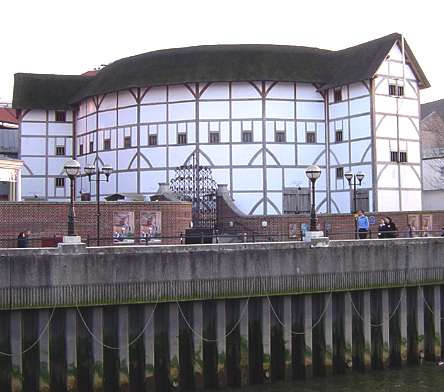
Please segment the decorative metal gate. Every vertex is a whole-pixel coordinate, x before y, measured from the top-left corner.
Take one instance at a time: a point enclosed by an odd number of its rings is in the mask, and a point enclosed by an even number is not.
[[[192,214],[193,228],[201,228],[214,229],[216,222],[216,196],[217,184],[212,175],[211,169],[207,166],[201,166],[196,164],[196,158],[193,153],[192,159],[192,163],[187,165],[183,165],[176,168],[174,177],[170,182],[170,188],[180,200],[192,202]]]

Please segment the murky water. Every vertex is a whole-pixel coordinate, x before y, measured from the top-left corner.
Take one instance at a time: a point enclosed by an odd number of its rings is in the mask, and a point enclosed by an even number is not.
[[[409,367],[405,367],[400,370],[369,371],[363,374],[351,373],[344,375],[329,376],[325,378],[318,378],[292,383],[282,383],[271,385],[248,387],[240,389],[244,392],[313,392],[321,391],[336,392],[385,392],[398,391],[402,392],[433,391],[444,391],[444,367],[439,367],[432,364],[421,365],[423,366]]]

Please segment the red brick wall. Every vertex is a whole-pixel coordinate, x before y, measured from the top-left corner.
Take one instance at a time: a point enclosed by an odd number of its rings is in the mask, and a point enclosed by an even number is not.
[[[0,238],[16,238],[19,232],[30,229],[34,238],[62,236],[67,234],[67,220],[69,204],[61,202],[0,202]],[[161,243],[179,243],[180,234],[185,232],[191,221],[191,204],[182,202],[103,202],[100,206],[101,210],[100,223],[100,237],[112,240],[113,230],[113,213],[117,211],[134,211],[134,232],[137,237],[140,232],[140,211],[161,211],[161,231],[162,237],[176,237],[169,239],[164,239]],[[76,218],[76,233],[84,238],[96,238],[96,204],[92,202],[77,202],[75,206]]]
[[[303,223],[310,224],[310,215],[284,215],[243,217],[236,214],[226,203],[221,196],[217,198],[218,210],[218,227],[219,231],[227,233],[242,233],[240,232],[254,233],[260,236],[271,236],[276,239],[284,240],[288,238],[290,224],[296,224],[297,230],[297,238],[300,239],[300,225]],[[408,215],[419,215],[419,221],[426,215],[432,215],[433,226],[433,230],[436,231],[435,235],[441,232],[441,228],[444,227],[444,211],[422,211],[418,212],[401,212],[367,213],[366,216],[375,216],[377,224],[369,226],[375,238],[378,230],[379,219],[386,216],[390,216],[395,223],[401,237],[407,231]],[[319,228],[324,231],[326,223],[331,226],[329,235],[331,239],[348,239],[353,238],[354,228],[354,219],[352,214],[319,214],[318,217]],[[267,228],[262,227],[262,221],[267,221]],[[234,223],[230,227],[230,221]],[[416,228],[420,231],[420,226]]]

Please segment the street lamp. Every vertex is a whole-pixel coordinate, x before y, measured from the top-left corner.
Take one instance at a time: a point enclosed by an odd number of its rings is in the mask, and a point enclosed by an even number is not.
[[[320,176],[321,175],[321,171],[319,167],[315,165],[312,165],[307,168],[305,172],[307,177],[311,182],[312,201],[311,205],[310,220],[310,231],[317,231],[317,219],[315,207],[315,183]]]
[[[70,204],[68,214],[68,236],[75,236],[75,218],[74,201],[75,197],[74,186],[76,177],[80,174],[80,163],[75,160],[69,160],[65,162],[64,167],[65,172],[70,180]]]
[[[361,186],[363,180],[365,176],[363,172],[359,172],[355,174],[351,172],[348,172],[344,175],[353,191],[353,210],[352,212],[356,213],[357,211],[357,185]],[[357,238],[357,219],[355,219],[355,238]]]
[[[100,181],[104,181],[108,182],[113,169],[110,165],[104,165],[100,170],[97,162],[96,166],[92,165],[88,165],[84,168],[84,172],[88,177],[90,183],[94,181],[96,182],[96,198],[97,232],[97,247],[100,243]],[[102,173],[105,175],[105,180],[100,179]],[[94,174],[96,177],[93,181],[92,177]]]

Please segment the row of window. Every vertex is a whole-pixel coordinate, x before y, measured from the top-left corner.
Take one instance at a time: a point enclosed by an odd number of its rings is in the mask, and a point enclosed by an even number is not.
[[[395,96],[399,97],[404,96],[404,86],[400,80],[398,81],[390,82],[389,85],[389,95],[391,96]],[[333,97],[334,95],[334,103],[340,102],[343,101],[342,92],[342,88],[336,88],[335,87]]]
[[[391,151],[390,154],[390,161],[393,162],[405,163],[408,162],[407,152],[405,151]]]

